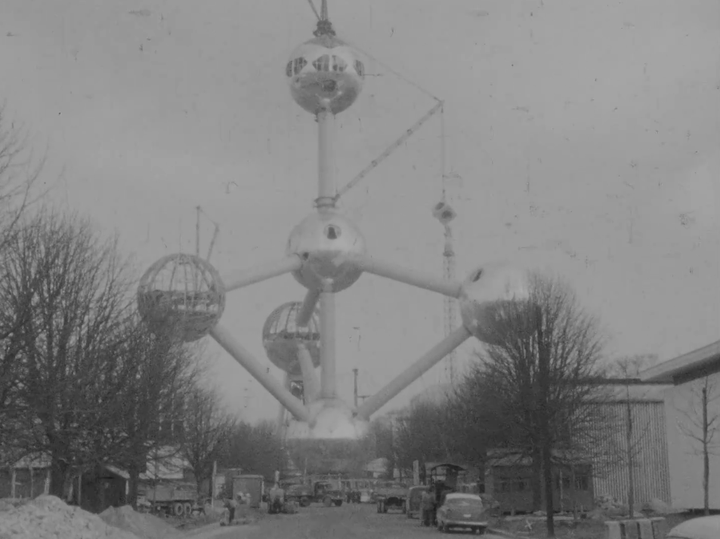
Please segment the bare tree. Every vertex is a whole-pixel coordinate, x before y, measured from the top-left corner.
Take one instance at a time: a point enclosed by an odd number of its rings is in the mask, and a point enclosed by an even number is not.
[[[720,413],[712,404],[720,401],[720,388],[717,383],[712,380],[707,376],[693,384],[691,391],[691,396],[688,408],[684,411],[685,421],[679,422],[678,426],[681,432],[693,441],[697,452],[703,456],[703,476],[704,512],[706,516],[710,514],[709,500],[710,456],[717,454],[720,447],[720,440],[716,439],[716,435],[720,432]]]
[[[211,390],[200,387],[195,387],[189,393],[185,401],[185,409],[184,420],[185,426],[183,439],[180,443],[180,454],[187,460],[193,471],[197,483],[198,497],[202,496],[201,487],[204,481],[211,479],[214,463],[222,456],[222,452],[236,423],[235,417],[222,408],[220,396],[216,390]]]
[[[657,359],[655,355],[636,355],[616,360],[610,367],[609,373],[620,377],[624,380],[623,398],[620,402],[622,413],[616,415],[615,421],[610,421],[616,426],[614,434],[610,432],[606,445],[609,449],[608,454],[614,454],[615,465],[624,465],[627,471],[628,485],[628,513],[631,518],[635,515],[635,503],[636,493],[635,472],[639,464],[639,458],[642,447],[642,442],[650,428],[650,422],[639,423],[639,418],[635,418],[633,411],[633,400],[631,396],[630,387],[639,380],[639,375],[641,371],[655,363]],[[618,431],[622,433],[623,437],[622,443],[617,443],[616,439]]]
[[[108,390],[98,382],[112,363],[108,350],[113,346],[117,330],[130,308],[129,280],[125,276],[125,264],[118,253],[116,241],[101,240],[93,231],[90,223],[74,216],[63,216],[44,209],[20,227],[7,243],[3,260],[5,277],[0,285],[4,299],[11,303],[2,306],[23,321],[11,337],[21,368],[21,378],[13,394],[14,424],[23,428],[23,437],[13,440],[26,452],[48,454],[51,461],[51,494],[63,496],[73,469],[84,466],[91,457],[92,445],[89,434],[104,417],[100,408]]]
[[[241,468],[248,473],[263,475],[269,481],[274,479],[274,472],[278,470],[278,466],[286,457],[283,447],[282,441],[278,435],[275,423],[271,421],[262,421],[255,425],[243,421],[236,423],[225,447],[222,457],[218,459],[218,465],[227,468]]]
[[[548,537],[554,537],[553,500],[553,450],[568,447],[567,424],[577,418],[574,412],[582,407],[595,392],[595,388],[582,382],[598,377],[603,343],[596,318],[584,311],[570,286],[558,279],[534,273],[529,279],[530,301],[507,304],[498,309],[489,329],[493,343],[481,354],[486,376],[492,383],[504,419],[514,427],[509,433],[515,440],[513,445],[528,451],[537,472],[542,470]],[[575,439],[582,439],[579,429],[586,428],[579,420],[573,427]]]

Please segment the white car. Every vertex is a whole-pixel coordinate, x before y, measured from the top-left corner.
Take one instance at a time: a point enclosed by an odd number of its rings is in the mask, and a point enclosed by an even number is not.
[[[691,519],[676,526],[666,535],[666,539],[716,539],[720,538],[720,515],[715,515]]]

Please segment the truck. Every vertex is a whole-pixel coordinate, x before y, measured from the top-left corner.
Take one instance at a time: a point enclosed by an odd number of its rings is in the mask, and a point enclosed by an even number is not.
[[[264,476],[260,475],[236,475],[232,477],[232,493],[233,499],[236,499],[238,493],[250,493],[250,507],[255,508],[259,508],[264,494]]]
[[[143,508],[153,513],[157,513],[171,515],[178,517],[188,517],[192,515],[194,511],[198,510],[196,485],[191,483],[173,482],[168,482],[151,486],[147,486],[139,493],[138,500],[138,505]]]
[[[295,501],[302,507],[308,507],[312,502],[322,503],[327,507],[335,506],[340,507],[344,500],[344,495],[341,489],[330,481],[324,480],[315,480],[310,485],[302,484],[297,484],[288,487],[285,493],[285,499],[288,501]]]
[[[407,500],[408,488],[401,484],[396,482],[384,482],[377,485],[375,492],[375,497],[378,513],[387,513],[389,508],[397,509],[405,513],[407,510]]]

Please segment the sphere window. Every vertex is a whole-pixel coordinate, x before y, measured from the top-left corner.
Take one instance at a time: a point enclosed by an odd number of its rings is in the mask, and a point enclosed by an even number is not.
[[[358,60],[355,60],[354,66],[357,73],[360,77],[364,77],[365,72],[363,63]]]
[[[440,202],[436,204],[435,209],[438,211],[443,208],[445,204],[442,202]]]
[[[483,271],[481,268],[480,271],[479,269],[474,277],[473,276],[472,282],[476,282],[479,280],[483,273]]]
[[[448,211],[444,211],[442,215],[443,219],[449,219],[451,216],[452,218],[452,212]]]
[[[327,238],[333,240],[337,239],[340,235],[341,232],[339,227],[332,225],[328,225],[325,229],[325,234]]]
[[[298,57],[300,58],[296,58],[293,62],[293,72],[295,75],[299,74],[302,70],[307,64],[307,60],[302,57]]]
[[[332,57],[332,70],[336,72],[343,72],[347,69],[348,65],[346,61],[342,58],[334,55]]]
[[[313,65],[317,71],[322,72],[326,72],[330,71],[330,56],[326,54],[318,58],[313,62]]]
[[[286,67],[286,75],[287,77],[291,77],[293,74],[293,66],[294,62],[293,61],[289,61]]]

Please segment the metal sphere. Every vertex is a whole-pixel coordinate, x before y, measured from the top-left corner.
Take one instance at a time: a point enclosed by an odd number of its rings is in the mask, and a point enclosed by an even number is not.
[[[297,254],[303,262],[302,267],[293,273],[294,278],[307,289],[321,291],[324,279],[332,280],[332,292],[339,292],[349,287],[357,281],[362,274],[362,270],[356,262],[348,257],[365,254],[365,241],[360,231],[351,221],[335,211],[323,211],[309,215],[291,231],[286,248],[287,254]]]
[[[287,373],[292,377],[301,375],[297,346],[299,342],[304,343],[311,356],[314,368],[320,365],[320,349],[319,342],[320,338],[317,308],[306,327],[297,327],[296,320],[303,302],[289,302],[278,307],[266,319],[262,332],[263,343],[268,357],[273,364]]]
[[[187,342],[198,340],[207,334],[221,317],[225,306],[225,287],[218,273],[212,265],[198,256],[179,253],[166,256],[154,263],[145,273],[140,280],[137,292],[138,311],[151,330],[156,331],[164,327],[172,327],[179,329],[182,339]]]
[[[462,284],[461,291],[459,298],[461,317],[464,325],[473,335],[481,341],[490,344],[496,344],[493,328],[498,318],[502,316],[504,308],[515,302],[524,301],[530,299],[530,285],[527,270],[501,262],[484,265],[472,271]]]
[[[316,114],[322,110],[327,102],[332,113],[337,114],[349,108],[354,102],[361,91],[364,79],[364,66],[350,47],[338,38],[328,35],[322,35],[299,46],[292,54],[286,66],[286,75],[293,99],[306,111]]]

